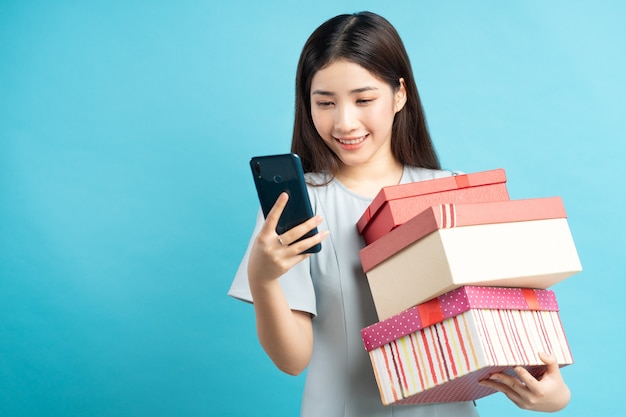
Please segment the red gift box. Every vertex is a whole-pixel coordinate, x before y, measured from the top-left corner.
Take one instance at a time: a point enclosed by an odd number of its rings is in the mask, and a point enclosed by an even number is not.
[[[398,226],[404,223],[430,206],[443,203],[464,203],[508,200],[509,196],[506,187],[506,176],[503,168],[476,173],[459,175],[386,187],[379,192],[357,223],[358,230],[363,236],[366,243],[370,244]]]
[[[509,372],[513,366],[525,366],[536,378],[546,370],[537,352],[554,354],[560,366],[571,364],[573,360],[558,313],[558,306],[554,293],[550,290],[464,286],[368,327],[361,331],[365,347],[369,353],[382,401],[386,405],[465,401],[474,400],[493,393],[491,389],[477,384],[494,372]]]
[[[562,201],[559,197],[479,203],[438,205],[429,208],[360,251],[361,261],[368,280],[379,319],[383,320],[406,309],[463,285],[546,288],[582,270],[568,224]]]

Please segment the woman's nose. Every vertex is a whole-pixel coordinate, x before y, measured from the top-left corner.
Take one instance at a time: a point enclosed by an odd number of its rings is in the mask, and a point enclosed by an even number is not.
[[[348,132],[354,130],[357,126],[357,120],[356,115],[352,106],[343,105],[341,106],[337,106],[335,113],[334,124],[334,128],[339,132]]]

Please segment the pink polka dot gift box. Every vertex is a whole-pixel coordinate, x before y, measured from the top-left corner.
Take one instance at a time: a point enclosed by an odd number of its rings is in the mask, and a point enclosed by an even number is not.
[[[385,187],[381,190],[370,204],[357,223],[357,227],[367,244],[372,243],[430,206],[443,203],[463,203],[510,200],[506,186],[506,174],[502,168],[488,171],[446,177]]]
[[[369,284],[379,320],[384,320],[402,311],[464,285],[538,288],[545,289],[583,269],[570,231],[564,206],[560,197],[457,204],[441,204],[430,207],[360,251],[361,262]]]
[[[537,353],[544,352],[555,355],[560,366],[572,364],[573,360],[558,313],[558,305],[553,291],[540,289],[463,286],[364,329],[361,333],[365,348],[369,354],[383,404],[392,405],[450,402],[475,400],[496,392],[478,383],[494,372],[510,372],[514,366],[523,366],[538,378],[546,368]]]

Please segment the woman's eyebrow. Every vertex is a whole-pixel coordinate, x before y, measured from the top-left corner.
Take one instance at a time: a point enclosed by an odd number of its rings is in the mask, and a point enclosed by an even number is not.
[[[335,95],[335,94],[331,92],[322,90],[316,90],[311,93],[312,95],[316,95],[333,96]]]
[[[349,93],[353,94],[356,94],[364,92],[378,90],[378,88],[373,86],[365,86],[367,87],[363,87],[356,89],[353,90]]]
[[[378,88],[376,87],[371,86],[368,86],[359,88],[350,91],[350,94],[356,94],[368,91],[378,90]],[[315,90],[310,94],[315,95],[333,96],[337,95],[334,92],[317,89],[318,90]]]

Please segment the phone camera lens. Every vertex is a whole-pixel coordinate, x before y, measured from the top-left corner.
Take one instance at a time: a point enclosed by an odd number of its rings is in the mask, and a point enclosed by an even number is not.
[[[254,167],[254,171],[258,174],[260,174],[261,170],[260,164],[259,162],[255,162]]]

